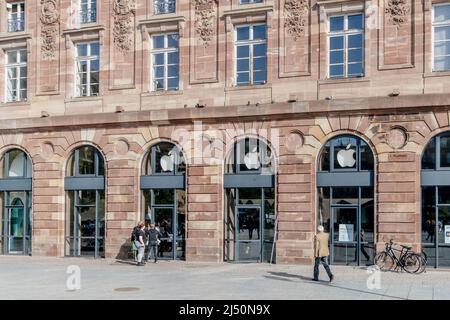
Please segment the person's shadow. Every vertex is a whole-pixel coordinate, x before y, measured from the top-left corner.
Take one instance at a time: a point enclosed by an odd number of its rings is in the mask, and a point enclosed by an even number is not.
[[[312,278],[313,277],[307,277],[300,275],[295,274],[291,274],[284,272],[277,272],[269,271],[268,273],[272,276],[268,276],[268,277],[273,278],[277,277],[278,280],[282,280],[287,281],[285,280],[293,281],[290,279],[298,279],[306,281],[311,282]],[[320,281],[318,282],[328,282],[326,281],[318,280]]]

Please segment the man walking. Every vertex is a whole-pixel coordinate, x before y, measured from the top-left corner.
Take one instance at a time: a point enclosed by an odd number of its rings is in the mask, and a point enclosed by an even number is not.
[[[151,223],[153,224],[150,224],[150,228],[148,230],[148,251],[146,259],[148,261],[151,255],[153,252],[154,262],[157,263],[157,257],[158,245],[160,241],[159,237],[161,236],[160,232],[155,228],[155,224]]]
[[[319,264],[322,263],[328,275],[331,283],[333,281],[334,277],[332,273],[328,264],[329,249],[328,248],[329,234],[324,232],[323,226],[318,226],[318,232],[314,238],[314,255],[315,259],[314,272],[314,276],[313,281],[319,281]]]

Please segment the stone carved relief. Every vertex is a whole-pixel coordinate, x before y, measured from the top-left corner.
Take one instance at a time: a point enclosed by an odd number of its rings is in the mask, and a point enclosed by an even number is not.
[[[284,7],[284,15],[285,19],[284,26],[295,41],[299,38],[305,34],[306,27],[308,22],[309,8],[308,0],[285,0]]]
[[[135,0],[114,0],[113,9],[114,20],[113,33],[114,43],[116,47],[120,52],[124,53],[132,49],[132,45],[133,43],[132,38],[134,30],[133,23],[133,19],[135,12]]]
[[[57,6],[56,0],[41,0],[41,6],[40,19],[42,24],[41,29],[41,37],[42,45],[41,50],[43,60],[54,60],[56,57],[57,47],[57,43],[59,20],[59,14]]]
[[[193,0],[195,11],[195,29],[197,33],[203,42],[205,46],[208,46],[214,34],[215,9],[215,0]]]
[[[409,15],[411,9],[409,5],[408,0],[388,0],[387,7],[385,8],[385,12],[388,16],[390,23],[394,25],[398,28],[400,27],[408,21],[408,13]]]

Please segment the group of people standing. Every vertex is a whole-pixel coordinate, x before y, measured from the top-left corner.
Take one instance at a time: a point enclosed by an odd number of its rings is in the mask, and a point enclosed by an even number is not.
[[[154,258],[154,262],[157,263],[158,246],[160,242],[161,233],[155,228],[155,224],[151,223],[145,223],[142,221],[132,230],[132,240],[137,250],[137,266],[142,266],[146,264],[150,259],[151,254]]]

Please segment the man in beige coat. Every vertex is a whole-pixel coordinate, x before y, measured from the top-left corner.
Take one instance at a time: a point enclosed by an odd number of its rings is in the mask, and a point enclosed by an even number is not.
[[[318,232],[314,238],[314,255],[315,259],[314,272],[314,276],[313,281],[319,281],[319,264],[322,263],[329,277],[330,281],[333,281],[334,277],[332,273],[328,264],[329,249],[328,246],[329,238],[329,234],[324,232],[323,226],[318,226]]]

